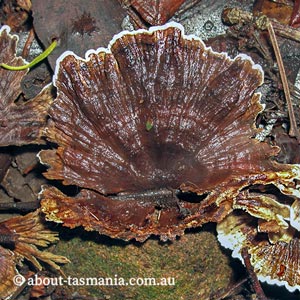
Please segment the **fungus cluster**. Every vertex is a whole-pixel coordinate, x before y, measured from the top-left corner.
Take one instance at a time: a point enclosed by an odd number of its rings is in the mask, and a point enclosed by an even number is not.
[[[82,226],[87,230],[94,230],[115,238],[144,240],[153,234],[160,236],[163,241],[183,234],[185,229],[200,226],[207,222],[217,222],[220,242],[224,245],[231,247],[237,257],[242,247],[248,247],[254,266],[259,274],[270,277],[269,282],[279,282],[293,289],[299,288],[299,275],[291,280],[291,272],[300,272],[299,242],[295,237],[299,229],[299,193],[297,185],[300,175],[300,165],[280,164],[274,160],[280,149],[254,138],[260,131],[255,125],[256,116],[264,109],[256,90],[263,82],[263,70],[246,55],[239,55],[233,59],[206,47],[198,37],[185,35],[181,26],[175,23],[131,32],[123,32],[115,36],[107,48],[89,50],[84,59],[67,50],[58,60],[53,81],[58,93],[48,112],[49,120],[43,134],[54,148],[39,152],[40,162],[48,166],[45,176],[49,179],[62,181],[63,185],[76,186],[76,194],[49,185],[44,187],[40,194],[42,210],[47,220],[57,222],[71,228]],[[276,254],[276,268],[269,269],[270,253]],[[276,189],[276,193],[265,192],[271,186]]]
[[[299,178],[299,165],[278,164],[273,158],[280,150],[254,138],[259,131],[255,125],[256,118],[263,108],[255,91],[263,81],[263,72],[248,56],[240,55],[233,59],[222,53],[217,53],[206,47],[201,40],[193,36],[185,36],[180,25],[172,23],[146,31],[124,32],[114,38],[107,49],[101,48],[95,51],[88,51],[85,58],[81,58],[70,52],[63,54],[57,63],[54,81],[57,91],[57,97],[49,111],[50,119],[45,133],[48,140],[57,144],[57,148],[40,152],[39,156],[42,163],[50,166],[45,175],[49,179],[62,180],[65,185],[76,185],[80,191],[74,196],[66,195],[55,187],[45,187],[41,194],[42,208],[48,220],[60,222],[71,228],[82,225],[88,230],[96,230],[100,233],[128,240],[133,238],[142,241],[152,234],[160,235],[163,240],[170,239],[182,234],[186,228],[195,227],[209,221],[220,222],[233,210],[242,209],[259,219],[277,224],[277,228],[286,228],[292,202],[283,205],[268,195],[257,195],[254,204],[251,186],[276,186],[281,196],[288,194],[291,200],[298,196],[295,180]],[[296,216],[293,222],[298,223]]]

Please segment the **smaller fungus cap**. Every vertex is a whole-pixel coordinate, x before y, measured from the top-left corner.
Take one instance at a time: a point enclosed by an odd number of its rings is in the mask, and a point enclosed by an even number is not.
[[[217,225],[218,239],[222,246],[233,250],[233,257],[237,257],[241,260],[241,250],[246,247],[250,255],[250,261],[260,281],[280,286],[284,286],[291,292],[296,290],[300,290],[300,248],[299,233],[294,227],[290,215],[286,213],[287,209],[293,216],[293,210],[298,199],[293,202],[291,199],[284,204],[281,203],[280,198],[276,199],[272,199],[267,195],[260,195],[249,193],[247,196],[248,203],[244,202],[243,206],[238,206],[250,214],[236,210],[228,216]],[[256,206],[256,212],[254,216],[252,209],[251,209],[260,198],[265,201],[260,205]]]
[[[58,60],[53,83],[57,88],[57,98],[49,111],[50,117],[45,134],[48,140],[57,144],[57,148],[40,152],[40,161],[50,167],[45,174],[46,178],[62,180],[64,185],[74,185],[78,187],[78,195],[67,195],[53,187],[45,187],[41,193],[42,207],[47,219],[62,223],[66,226],[73,227],[81,225],[90,230],[95,230],[113,237],[144,240],[151,234],[158,234],[163,239],[172,238],[183,233],[185,228],[195,227],[209,221],[220,222],[232,209],[232,204],[239,191],[253,184],[276,184],[285,192],[295,174],[295,168],[274,162],[271,158],[278,153],[278,148],[253,139],[259,130],[254,125],[257,115],[262,109],[256,89],[263,81],[263,70],[246,55],[240,55],[231,60],[226,54],[212,51],[197,37],[184,35],[182,26],[176,23],[170,23],[165,25],[116,35],[107,48],[88,51],[84,59],[71,52],[64,53]]]
[[[46,251],[42,251],[37,247],[45,247],[58,240],[58,234],[48,229],[47,228],[39,210],[35,211],[23,216],[16,216],[0,223],[0,236],[6,237],[6,242],[11,246],[12,250],[5,249],[0,246],[0,299],[11,299],[13,295],[20,292],[20,288],[26,283],[26,279],[20,275],[16,267],[17,265],[21,265],[25,257],[35,268],[40,271],[42,270],[42,266],[39,261],[42,261],[58,271],[60,270],[59,264],[70,262],[67,258]]]
[[[0,246],[0,283],[1,281],[0,290],[0,295],[1,299],[10,299],[10,297],[12,297],[19,287],[16,285],[13,279],[17,276],[21,274],[17,271],[16,265],[18,260],[16,255],[10,250],[4,248]]]
[[[152,0],[148,1],[138,0],[118,0],[127,6],[133,7],[135,11],[137,11],[140,16],[148,23],[152,25],[161,25],[167,22],[175,13],[178,9],[186,0]]]
[[[1,68],[0,69],[1,84],[0,87],[0,146],[18,145],[17,146],[34,143],[37,144],[41,144],[45,142],[41,137],[47,118],[47,111],[52,100],[51,87],[47,86],[39,95],[34,98],[23,103],[16,103],[22,92],[21,87],[21,81],[28,71],[29,70],[19,71],[11,71]],[[10,28],[7,26],[3,26],[0,31],[0,63],[4,63],[9,65],[16,66],[22,65],[27,62],[21,57],[16,57],[16,47],[18,39],[18,36],[9,34]]]

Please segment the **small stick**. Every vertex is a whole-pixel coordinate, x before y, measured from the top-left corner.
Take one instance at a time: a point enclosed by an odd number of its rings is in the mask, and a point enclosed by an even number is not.
[[[241,254],[243,259],[250,278],[251,279],[253,288],[259,300],[268,300],[264,293],[264,292],[260,284],[256,274],[252,265],[251,266],[250,257],[251,257],[249,253],[248,254],[248,250],[246,247],[242,249]]]
[[[230,286],[226,289],[222,289],[218,291],[205,300],[221,300],[233,295],[236,294],[239,289],[241,289],[241,287],[247,280],[247,278],[245,278],[240,281]]]
[[[283,26],[279,23],[275,21],[271,22],[267,16],[262,15],[256,18],[251,13],[241,10],[237,8],[228,8],[223,11],[222,17],[224,22],[234,25],[235,24],[240,24],[247,23],[255,21],[257,27],[261,30],[267,29],[274,51],[279,70],[280,75],[286,100],[287,104],[289,117],[290,121],[290,128],[289,135],[292,137],[296,137],[300,144],[300,135],[298,129],[292,102],[288,83],[282,59],[275,32],[285,37],[296,40],[296,41],[300,41],[300,31],[293,28],[287,26]]]
[[[272,20],[272,23],[274,30],[276,34],[281,36],[295,41],[300,42],[300,33],[299,29],[293,28],[289,26],[280,24],[280,23],[274,20]]]
[[[279,71],[283,86],[283,88],[287,104],[290,122],[290,126],[289,135],[292,137],[296,137],[299,143],[300,143],[300,137],[299,132],[297,128],[297,124],[294,111],[292,102],[288,83],[283,63],[279,47],[277,41],[275,33],[271,22],[268,19],[267,24],[267,28],[270,38],[275,54],[276,59],[278,64]]]
[[[33,211],[36,209],[40,206],[39,201],[30,201],[28,202],[10,202],[0,203],[0,211],[11,211],[24,212],[28,212]]]
[[[55,39],[45,51],[35,58],[29,63],[21,66],[11,66],[4,63],[1,63],[0,66],[1,67],[5,69],[13,71],[17,71],[24,70],[30,68],[34,66],[40,62],[48,56],[54,50],[57,45],[57,41]]]
[[[185,1],[179,8],[175,15],[183,14],[184,13],[188,10],[190,9],[201,1],[202,0],[192,0],[188,1]]]
[[[27,58],[29,54],[30,48],[34,39],[34,31],[32,28],[29,32],[29,34],[23,49],[22,53],[22,57],[26,59]]]

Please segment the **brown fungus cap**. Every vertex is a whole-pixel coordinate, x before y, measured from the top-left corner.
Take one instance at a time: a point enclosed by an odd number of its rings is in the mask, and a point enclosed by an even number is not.
[[[22,93],[21,86],[21,81],[28,71],[29,70],[19,71],[11,71],[1,68],[0,69],[0,76],[1,80],[0,91],[0,146],[4,146],[15,145],[19,146],[33,143],[37,144],[41,144],[45,142],[41,137],[43,129],[46,123],[47,115],[47,111],[52,100],[51,87],[47,86],[36,98],[26,101],[19,100]],[[20,57],[16,57],[16,48],[18,37],[10,34],[10,28],[7,26],[3,26],[0,30],[0,63],[3,63],[14,66],[24,65],[26,63],[24,59]]]
[[[0,246],[0,299],[11,299],[22,290],[22,286],[26,282],[25,278],[18,273],[17,265],[22,265],[23,260],[26,259],[32,263],[37,270],[42,270],[42,266],[40,262],[46,263],[54,269],[60,272],[60,266],[57,264],[63,264],[70,261],[66,258],[46,251],[42,251],[38,248],[45,247],[54,242],[58,241],[58,234],[48,229],[43,221],[40,210],[35,211],[23,216],[16,216],[0,223],[0,243],[5,246],[9,245],[12,250],[5,249]]]
[[[237,210],[230,214],[222,221],[217,226],[218,238],[222,246],[233,250],[233,257],[237,257],[241,259],[241,252],[243,248],[247,248],[250,255],[251,263],[260,281],[281,286],[285,286],[290,292],[300,289],[300,248],[299,233],[291,226],[287,226],[278,227],[278,223],[270,216],[268,222],[264,211],[260,217],[255,218],[249,214]],[[274,201],[273,206],[275,212],[282,205],[278,198],[277,205]],[[277,218],[284,218],[278,210]],[[252,199],[251,194],[248,199]],[[254,198],[258,197],[255,194]]]
[[[69,227],[83,226],[88,230],[94,230],[117,238],[144,240],[151,234],[160,235],[163,240],[183,234],[185,228],[199,226],[208,221],[219,222],[232,210],[233,200],[243,188],[255,184],[276,184],[283,192],[287,192],[295,176],[299,176],[299,167],[275,163],[271,158],[278,153],[278,148],[258,141],[253,138],[258,131],[254,124],[257,115],[262,109],[256,89],[263,81],[263,74],[260,66],[254,64],[248,56],[240,55],[233,59],[222,53],[217,53],[206,47],[200,39],[194,36],[185,36],[180,24],[170,23],[160,27],[154,27],[147,31],[123,32],[113,38],[107,49],[103,48],[88,51],[84,60],[71,52],[64,53],[58,61],[53,83],[57,88],[57,97],[50,110],[50,119],[45,134],[48,140],[59,145],[56,149],[42,151],[39,155],[41,162],[49,166],[45,176],[50,179],[62,180],[64,185],[74,185],[80,188],[76,197],[66,195],[54,187],[44,188],[41,194],[43,210],[47,219],[62,223]]]
[[[45,262],[56,270],[60,270],[58,263],[66,263],[70,261],[67,258],[53,254],[49,252],[40,250],[39,247],[46,247],[59,240],[58,233],[52,231],[46,227],[44,220],[39,209],[35,211],[22,216],[13,217],[0,223],[0,235],[5,236],[12,244],[13,251],[21,260],[25,258],[33,264],[37,270],[42,270],[42,266],[39,261]]]
[[[152,0],[148,1],[142,0],[119,0],[120,3],[127,7],[132,9],[138,13],[142,19],[151,25],[161,25],[167,22],[175,13],[179,8],[186,0]]]
[[[16,265],[18,261],[18,257],[10,250],[4,248],[0,246],[0,283],[1,281],[0,290],[0,295],[1,299],[11,299],[11,298],[18,289],[19,287],[14,281],[15,276],[19,276],[19,273],[16,267]]]

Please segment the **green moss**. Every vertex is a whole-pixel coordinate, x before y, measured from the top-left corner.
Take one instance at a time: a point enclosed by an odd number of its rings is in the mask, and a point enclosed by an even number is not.
[[[175,299],[204,299],[221,288],[228,286],[232,275],[232,271],[228,264],[228,259],[221,251],[213,230],[190,233],[171,243],[162,243],[157,239],[150,239],[143,244],[135,242],[127,243],[101,236],[96,233],[89,233],[78,230],[72,232],[64,229],[62,233],[62,239],[56,246],[55,253],[67,256],[73,262],[63,267],[64,272],[68,276],[79,278],[97,277],[129,280],[131,278],[166,278],[170,277],[175,279],[175,286],[132,286],[128,285],[114,286],[63,286],[64,293],[72,293],[76,292],[82,295],[114,299],[134,299],[149,300],[158,299],[162,300]]]

